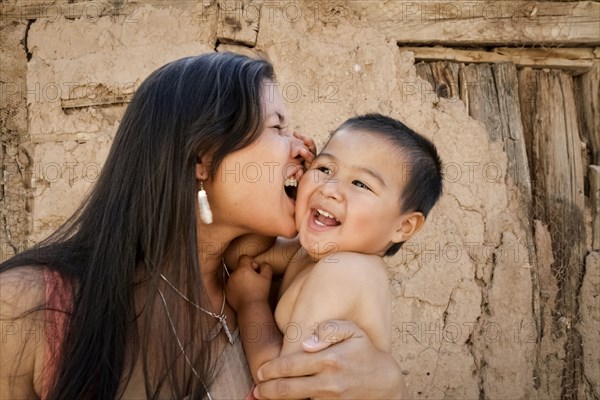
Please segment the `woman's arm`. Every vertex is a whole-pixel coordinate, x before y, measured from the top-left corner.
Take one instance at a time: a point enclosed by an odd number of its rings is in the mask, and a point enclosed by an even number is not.
[[[0,355],[0,399],[35,399],[40,397],[41,383],[41,364],[44,359],[43,354],[44,344],[46,339],[43,327],[44,320],[38,316],[39,312],[26,314],[31,309],[43,304],[45,290],[43,280],[43,270],[39,268],[16,268],[0,274]]]
[[[403,400],[408,399],[408,395],[401,369],[392,355],[376,348],[363,331],[350,321],[331,320],[319,324],[318,340],[310,339],[304,343],[304,351],[286,355],[268,362],[259,369],[258,376],[261,382],[253,392],[257,398],[295,399],[300,398],[389,399]],[[337,327],[335,336],[330,336],[329,324],[333,324]],[[328,338],[325,343],[322,338]]]
[[[406,398],[405,390],[400,368],[389,353],[391,345],[391,312],[387,276],[381,260],[373,257],[352,253],[339,253],[335,255],[338,263],[332,264],[320,263],[315,266],[297,299],[289,324],[300,329],[289,329],[283,345],[282,356],[263,366],[257,375],[263,381],[255,392],[258,397],[273,398],[317,398],[322,397],[339,398]],[[343,319],[355,322],[337,321],[321,322],[327,319]],[[339,341],[343,342],[323,351],[319,350]],[[302,350],[319,351],[313,354],[307,353]],[[317,341],[312,335],[316,328]]]

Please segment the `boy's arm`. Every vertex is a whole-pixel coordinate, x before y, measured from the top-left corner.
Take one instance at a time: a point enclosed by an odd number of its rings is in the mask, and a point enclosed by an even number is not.
[[[296,300],[285,334],[281,355],[303,351],[302,344],[305,339],[310,339],[314,332],[323,321],[335,319],[352,321],[366,332],[373,344],[381,350],[390,352],[391,348],[391,299],[389,294],[386,270],[381,258],[357,253],[338,253],[333,257],[321,260],[313,267]],[[337,327],[332,325],[327,327],[321,327],[333,338],[337,331]],[[320,341],[327,341],[327,334]]]
[[[226,296],[228,302],[237,314],[237,321],[246,357],[255,383],[259,382],[256,372],[262,364],[278,356],[281,350],[282,336],[275,323],[272,311],[268,302],[268,297],[272,274],[270,267],[266,263],[259,265],[246,255],[239,259],[239,267],[232,273],[226,286]]]
[[[267,300],[247,303],[238,310],[238,324],[247,361],[255,384],[259,383],[257,372],[260,366],[269,361],[279,356],[282,346],[282,335],[276,324],[270,307]]]
[[[297,252],[300,247],[299,238],[289,239],[279,237],[275,238],[267,237],[255,234],[251,234],[240,237],[234,240],[228,247],[225,254],[225,261],[228,267],[234,270],[237,268],[239,257],[243,255],[247,255],[253,258],[257,264],[267,263],[272,267],[273,271],[276,275],[280,275],[284,273],[286,268]]]

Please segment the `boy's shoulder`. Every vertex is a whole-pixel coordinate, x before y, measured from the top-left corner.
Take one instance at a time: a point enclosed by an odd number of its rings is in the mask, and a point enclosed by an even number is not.
[[[317,287],[312,287],[312,292],[315,296],[319,305],[326,304],[330,307],[333,303],[338,305],[337,311],[341,310],[342,314],[332,316],[339,319],[349,319],[355,322],[360,328],[364,330],[378,348],[385,351],[391,351],[391,317],[392,297],[389,287],[387,266],[382,257],[375,255],[347,252],[333,254],[328,263],[326,259],[319,260],[311,272],[312,282],[318,282]],[[324,300],[319,297],[327,296]]]
[[[361,270],[365,268],[369,270],[383,268],[385,269],[386,265],[382,257],[375,255],[344,251],[342,252],[337,252],[323,258],[317,262],[315,266],[319,266],[323,268],[329,267],[334,269],[355,270]]]
[[[341,284],[346,284],[353,281],[359,281],[362,283],[387,281],[387,266],[381,256],[350,252],[337,252],[318,261],[311,272],[311,274],[319,275],[323,278],[334,279]]]

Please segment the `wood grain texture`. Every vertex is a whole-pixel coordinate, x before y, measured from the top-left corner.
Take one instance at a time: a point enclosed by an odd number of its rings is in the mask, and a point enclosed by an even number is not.
[[[596,60],[589,72],[577,77],[576,81],[575,92],[579,114],[579,119],[582,139],[586,144],[589,160],[589,164],[600,165],[600,60]]]
[[[531,183],[531,179],[528,162],[526,146],[519,102],[519,90],[517,70],[516,65],[509,63],[498,64],[492,65],[492,69],[498,105],[500,122],[499,132],[504,142],[504,147],[507,154],[508,162],[508,174],[521,192],[522,198],[528,209],[530,208],[532,192]],[[528,215],[531,210],[527,210]]]
[[[567,340],[565,347],[565,366],[563,371],[561,399],[578,399],[577,392],[582,370],[581,361],[581,338],[573,327],[578,321],[578,292],[583,276],[586,251],[586,241],[584,225],[584,175],[573,87],[573,78],[564,72],[524,69],[519,72],[519,88],[524,131],[528,145],[529,160],[533,178],[533,216],[548,225],[551,238],[554,261],[551,268],[559,286],[554,325],[557,333],[566,334]]]
[[[496,48],[491,51],[473,50],[466,50],[443,47],[409,47],[403,46],[400,51],[410,51],[414,53],[416,61],[450,61],[460,63],[513,63],[519,67],[546,68],[559,69],[568,71],[573,75],[583,74],[591,70],[594,63],[595,57],[593,48],[575,49],[560,49]]]
[[[596,165],[590,165],[589,168],[590,196],[592,213],[592,233],[593,237],[592,244],[592,251],[600,251],[600,166]]]
[[[388,39],[397,41],[400,45],[413,44],[431,44],[475,46],[488,45],[506,45],[510,46],[529,45],[588,45],[597,46],[600,41],[600,3],[592,1],[568,2],[477,1],[473,2],[422,2],[387,0],[375,2],[365,0],[361,1],[348,1],[346,5],[370,25],[382,31]]]
[[[497,141],[502,140],[500,114],[497,96],[491,64],[470,64],[460,69],[459,74],[461,85],[461,97],[465,102],[470,116],[484,124],[491,141]]]

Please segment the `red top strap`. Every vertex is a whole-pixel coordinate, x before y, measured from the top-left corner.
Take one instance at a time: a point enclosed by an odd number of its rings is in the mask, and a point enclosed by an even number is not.
[[[44,356],[44,361],[42,382],[42,400],[47,399],[49,389],[56,379],[58,358],[61,346],[64,340],[66,325],[73,306],[72,293],[72,289],[70,284],[59,272],[44,268],[46,309],[45,316],[46,346]]]

